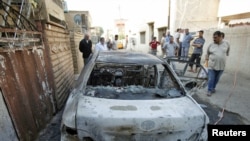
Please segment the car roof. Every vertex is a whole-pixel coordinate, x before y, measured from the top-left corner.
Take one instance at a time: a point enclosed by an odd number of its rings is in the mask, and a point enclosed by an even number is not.
[[[164,63],[164,61],[153,55],[145,53],[137,52],[119,51],[100,51],[96,59],[96,62],[116,63],[125,64],[142,64],[140,65],[148,64],[150,65],[155,64],[159,64]]]

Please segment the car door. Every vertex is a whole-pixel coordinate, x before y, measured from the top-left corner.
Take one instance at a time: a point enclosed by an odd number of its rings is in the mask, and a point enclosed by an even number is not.
[[[187,61],[190,59],[188,58],[170,57],[166,57],[165,60],[171,67],[173,70],[177,75],[187,90],[192,90],[195,88],[199,88],[197,89],[203,88],[207,86],[208,79],[208,75],[207,68],[200,64],[197,64],[198,63]],[[189,67],[192,63],[194,69],[196,66],[197,65],[198,67],[198,69],[196,73],[193,72],[189,72],[190,67]]]

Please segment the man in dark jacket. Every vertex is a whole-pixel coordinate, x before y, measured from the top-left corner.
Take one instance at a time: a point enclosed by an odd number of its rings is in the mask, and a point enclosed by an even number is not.
[[[92,42],[89,38],[89,36],[90,35],[86,34],[84,35],[84,39],[81,40],[79,44],[79,50],[82,52],[84,61],[84,65],[86,65],[88,61],[89,57],[92,53]]]

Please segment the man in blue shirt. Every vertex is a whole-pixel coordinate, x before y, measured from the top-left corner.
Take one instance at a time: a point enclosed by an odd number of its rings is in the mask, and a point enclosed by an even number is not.
[[[184,38],[182,42],[182,49],[181,56],[184,57],[188,57],[189,49],[191,40],[193,40],[193,38],[191,34],[189,33],[189,29],[185,29],[185,34]]]
[[[190,66],[190,70],[188,71],[196,73],[198,68],[200,64],[201,56],[203,52],[203,47],[205,42],[205,38],[204,40],[203,35],[204,31],[202,30],[201,30],[197,33],[199,33],[198,38],[197,38],[193,41],[192,45],[194,48],[193,52],[189,61],[191,62],[196,62],[197,64],[195,70],[193,70],[193,65],[192,63],[188,66]]]
[[[165,38],[165,44],[169,43],[170,41],[170,35],[171,37],[170,32],[171,31],[167,31]]]

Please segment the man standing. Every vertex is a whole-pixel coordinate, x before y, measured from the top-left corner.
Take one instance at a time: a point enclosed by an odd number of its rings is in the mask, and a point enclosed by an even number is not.
[[[151,48],[151,54],[156,55],[157,55],[157,46],[160,45],[160,42],[156,40],[156,36],[155,38],[154,36],[152,40],[149,44]]]
[[[128,44],[128,35],[126,35],[125,40],[125,50],[127,48]]]
[[[164,48],[165,42],[166,38],[165,40],[166,36],[166,33],[164,33],[162,34],[161,43],[162,56],[164,59],[166,52]]]
[[[181,33],[180,35],[181,29],[182,28],[177,28],[177,29],[174,35],[174,41],[178,46],[178,51],[176,52],[177,54],[177,56],[179,56],[180,44],[180,37]]]
[[[90,35],[86,34],[84,35],[84,39],[81,40],[79,44],[79,49],[81,53],[82,51],[82,55],[84,60],[84,66],[86,65],[89,59],[90,54],[92,54],[92,42],[89,38],[89,36]]]
[[[213,38],[214,42],[209,45],[207,50],[206,57],[206,63],[208,63],[208,89],[207,96],[211,96],[212,93],[215,93],[215,89],[218,82],[225,68],[226,62],[226,56],[230,55],[229,54],[230,47],[228,43],[224,41],[223,42],[222,34],[220,31],[216,31],[215,33],[214,31]]]
[[[170,41],[170,35],[171,37],[170,32],[168,29],[167,32],[165,36],[165,43],[169,43]]]
[[[117,47],[118,41],[118,35],[115,35],[114,41],[112,43],[112,50],[117,50],[119,48]]]
[[[180,32],[179,45],[178,55],[178,59],[180,59],[182,51],[182,44],[185,34],[184,33],[184,29],[181,29],[180,27]]]
[[[99,43],[97,43],[95,47],[95,51],[104,51],[108,50],[107,46],[105,42],[105,38],[103,37],[101,37]]]
[[[192,44],[192,45],[194,48],[193,52],[189,61],[192,62],[190,65],[189,63],[190,69],[190,70],[188,71],[196,73],[200,64],[201,56],[203,52],[203,46],[205,42],[205,38],[204,40],[203,35],[204,31],[202,30],[201,29],[198,33],[198,35],[199,33],[198,38],[196,38]],[[197,62],[195,63],[197,64],[195,70],[193,70],[193,64],[192,64],[193,62]]]
[[[189,49],[191,40],[193,40],[193,38],[191,34],[189,33],[189,29],[185,29],[185,34],[184,38],[182,42],[182,51],[181,56],[184,57],[188,57]]]
[[[166,49],[166,56],[168,57],[172,57],[176,56],[176,53],[178,49],[178,45],[174,42],[174,37],[170,35],[170,39],[169,37],[170,40],[168,44],[167,42],[164,46],[165,51]],[[175,70],[175,65],[174,61],[172,62],[170,62],[171,67]]]

